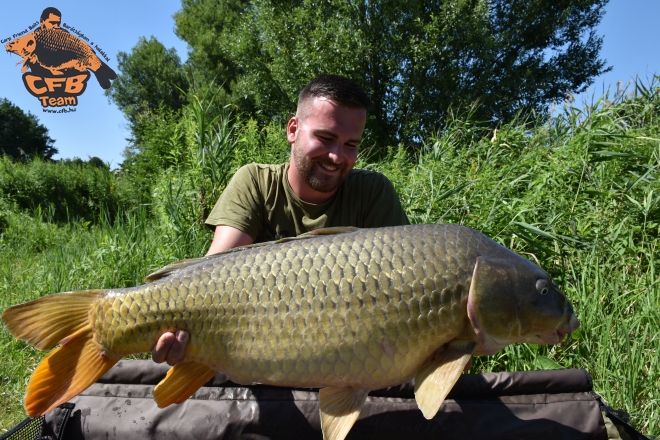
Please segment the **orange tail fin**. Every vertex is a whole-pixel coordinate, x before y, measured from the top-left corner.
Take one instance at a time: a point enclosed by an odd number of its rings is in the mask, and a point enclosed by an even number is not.
[[[102,290],[88,290],[55,294],[42,297],[32,301],[7,308],[2,315],[2,320],[9,332],[17,339],[22,340],[40,350],[48,350],[53,348],[63,339],[76,333],[84,327],[89,325],[88,315],[90,306]]]
[[[25,406],[28,416],[35,417],[48,412],[86,389],[115,364],[121,358],[110,357],[94,342],[92,329],[88,320],[89,308],[100,292],[97,290],[66,293],[46,296],[33,301],[6,309],[2,315],[2,319],[8,330],[13,336],[41,349],[53,348],[60,340],[61,346],[46,357],[35,370],[28,385],[25,398]]]

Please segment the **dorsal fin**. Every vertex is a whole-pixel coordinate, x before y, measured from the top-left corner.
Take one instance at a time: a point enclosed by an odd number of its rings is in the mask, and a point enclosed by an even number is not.
[[[144,280],[145,283],[152,282],[162,278],[166,277],[176,270],[196,264],[210,259],[214,256],[206,256],[198,258],[190,259],[186,259],[175,262],[165,266],[162,268],[146,276]]]
[[[360,228],[352,227],[330,227],[319,229],[302,234],[296,237],[288,237],[273,241],[258,243],[234,248],[221,252],[207,256],[197,258],[181,260],[170,264],[148,275],[144,280],[145,283],[152,282],[168,276],[176,270],[194,265],[205,261],[212,260],[220,256],[232,253],[239,252],[250,249],[269,245],[282,243],[290,241],[307,239],[322,235],[331,235],[354,232]]]
[[[322,228],[305,233],[298,236],[297,238],[321,235],[333,235],[354,232],[359,230],[360,228],[355,227],[351,226],[345,227],[332,227]]]

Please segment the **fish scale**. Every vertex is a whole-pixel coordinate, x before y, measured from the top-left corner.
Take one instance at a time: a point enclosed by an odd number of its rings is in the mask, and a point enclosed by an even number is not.
[[[158,337],[167,330],[186,329],[192,334],[186,359],[203,363],[241,383],[257,382],[291,386],[345,386],[359,383],[372,389],[408,381],[439,346],[455,337],[466,327],[465,303],[472,267],[466,262],[473,258],[478,246],[469,245],[469,230],[434,226],[410,226],[402,229],[385,229],[292,241],[233,252],[175,272],[164,278],[140,287],[110,291],[100,296],[94,306],[96,340],[106,352],[122,356],[139,351],[149,351]],[[463,262],[457,257],[446,259],[448,254],[461,255]],[[435,245],[442,237],[447,246]],[[325,263],[331,256],[332,270]],[[174,288],[174,278],[181,283]],[[296,363],[300,355],[303,363]]]
[[[415,379],[415,397],[424,417],[432,418],[473,354],[493,354],[510,343],[555,344],[580,325],[569,302],[544,270],[474,230],[456,225],[416,225],[373,229],[329,228],[292,238],[230,250],[213,256],[174,263],[148,276],[145,285],[123,289],[81,291],[52,295],[6,309],[1,318],[12,335],[44,350],[58,347],[38,366],[28,384],[25,405],[29,417],[39,416],[83,391],[125,355],[149,351],[160,336],[169,331],[186,330],[191,334],[184,357],[154,389],[154,398],[161,407],[187,399],[218,371],[239,383],[257,383],[297,387],[319,387],[320,422],[325,439],[342,440],[356,419],[369,391]]]

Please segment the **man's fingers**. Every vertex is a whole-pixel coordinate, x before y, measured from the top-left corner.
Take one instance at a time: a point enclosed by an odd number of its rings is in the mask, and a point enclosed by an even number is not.
[[[189,341],[189,332],[180,330],[176,334],[174,340],[169,349],[166,359],[167,363],[172,366],[182,360],[185,355],[186,347]]]
[[[154,362],[158,363],[162,363],[167,359],[170,349],[176,338],[174,332],[166,332],[159,338],[152,350],[152,358]]]

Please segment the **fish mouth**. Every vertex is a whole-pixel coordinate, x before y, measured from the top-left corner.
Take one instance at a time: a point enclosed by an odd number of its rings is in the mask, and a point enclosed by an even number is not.
[[[557,330],[551,331],[541,333],[536,335],[536,338],[538,338],[542,341],[541,344],[553,345],[558,343],[562,341],[565,336],[564,333]]]
[[[580,323],[576,317],[572,312],[569,317],[565,320],[554,330],[540,333],[535,336],[540,339],[546,344],[554,345],[560,343],[566,336],[571,334],[574,331],[580,327]]]

